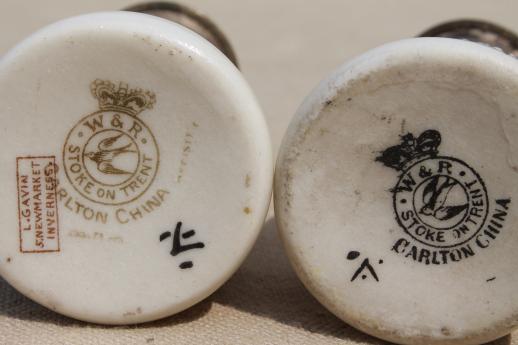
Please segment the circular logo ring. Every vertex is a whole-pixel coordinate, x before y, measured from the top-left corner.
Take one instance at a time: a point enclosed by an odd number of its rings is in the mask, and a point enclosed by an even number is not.
[[[159,164],[159,149],[154,136],[145,123],[134,115],[129,115],[122,111],[102,110],[83,117],[71,130],[67,136],[63,150],[63,162],[65,173],[69,182],[80,195],[93,202],[105,205],[120,205],[132,202],[137,199],[146,192],[156,177]]]
[[[415,240],[423,244],[437,248],[450,248],[459,246],[471,240],[482,229],[489,212],[489,198],[484,182],[478,173],[463,161],[452,157],[437,156],[423,159],[404,169],[393,192],[393,204],[398,224]]]

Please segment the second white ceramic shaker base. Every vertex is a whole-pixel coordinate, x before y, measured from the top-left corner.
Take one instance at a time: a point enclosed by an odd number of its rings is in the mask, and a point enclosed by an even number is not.
[[[518,198],[518,61],[496,50],[474,43],[451,39],[419,38],[393,43],[371,51],[344,65],[316,88],[300,107],[286,135],[278,158],[274,191],[277,222],[286,248],[293,265],[305,285],[320,302],[341,319],[371,335],[402,344],[480,344],[508,334],[518,323],[518,221],[516,213]]]

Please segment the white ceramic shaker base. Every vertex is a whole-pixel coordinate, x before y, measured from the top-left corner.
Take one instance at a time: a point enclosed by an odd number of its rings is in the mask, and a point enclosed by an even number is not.
[[[518,61],[498,51],[473,43],[441,38],[420,38],[393,43],[371,51],[343,66],[314,90],[299,109],[284,140],[278,160],[274,186],[276,216],[282,238],[293,265],[304,284],[321,303],[346,322],[372,335],[401,344],[480,344],[508,334],[518,323],[518,217]]]
[[[41,30],[10,51],[0,62],[1,121],[0,180],[4,182],[0,202],[0,274],[13,286],[28,297],[55,311],[77,319],[106,324],[127,324],[155,320],[178,312],[202,300],[223,284],[239,266],[253,245],[263,222],[270,200],[272,169],[269,137],[263,116],[248,86],[232,63],[212,45],[196,34],[172,22],[142,14],[116,12],[87,15],[65,20]]]

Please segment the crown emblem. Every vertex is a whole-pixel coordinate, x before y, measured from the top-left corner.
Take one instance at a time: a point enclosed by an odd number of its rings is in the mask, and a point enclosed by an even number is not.
[[[441,142],[441,136],[439,132],[435,130],[425,130],[419,137],[415,138],[413,134],[409,133],[401,136],[401,144],[392,146],[381,152],[380,156],[376,157],[376,161],[382,162],[386,166],[402,172],[407,167],[417,160],[424,158],[431,158],[437,156],[438,152],[438,148]]]
[[[117,88],[113,82],[98,79],[91,83],[91,91],[93,96],[98,99],[100,110],[107,111],[120,111],[132,116],[136,116],[146,109],[152,109],[152,108],[156,101],[156,97],[154,93],[140,89],[129,89],[127,84],[121,82]]]

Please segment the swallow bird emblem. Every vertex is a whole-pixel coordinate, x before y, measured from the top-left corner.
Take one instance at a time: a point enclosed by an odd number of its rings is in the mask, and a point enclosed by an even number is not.
[[[448,196],[453,187],[459,183],[455,180],[446,176],[434,176],[426,186],[423,192],[423,202],[424,204],[419,213],[429,216],[432,216],[439,220],[447,220],[454,217],[463,211],[468,207],[467,203],[459,205],[447,205]]]
[[[132,172],[115,167],[113,164],[114,159],[120,155],[128,153],[137,153],[136,151],[131,149],[132,143],[125,144],[120,144],[120,139],[125,134],[119,134],[117,135],[108,137],[100,141],[98,145],[98,150],[94,152],[87,152],[85,156],[96,163],[99,171],[105,174],[119,175],[132,174]]]

